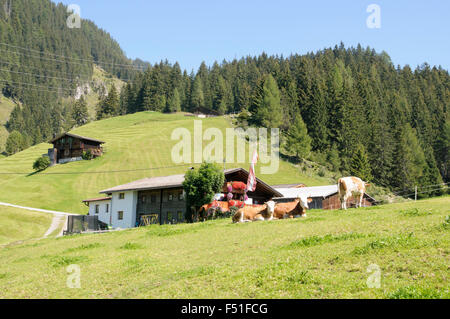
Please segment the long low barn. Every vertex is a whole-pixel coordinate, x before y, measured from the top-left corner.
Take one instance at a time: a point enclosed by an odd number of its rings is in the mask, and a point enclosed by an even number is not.
[[[336,209],[340,209],[341,205],[338,193],[338,185],[333,185],[310,187],[284,187],[279,186],[273,186],[276,190],[282,194],[282,196],[273,198],[274,202],[288,202],[293,200],[298,197],[299,194],[305,194],[310,195],[313,200],[309,205],[309,209],[324,209],[329,210]],[[374,206],[376,200],[367,194],[365,194],[362,205],[364,207]],[[354,207],[356,203],[355,198],[351,197],[347,201],[348,207]]]
[[[140,225],[155,224],[174,224],[184,222],[186,210],[186,203],[182,184],[184,180],[184,174],[159,177],[147,178],[110,188],[99,192],[105,194],[109,197],[88,199],[83,201],[89,208],[89,214],[98,216],[100,221],[108,224],[114,228],[132,228]],[[283,196],[282,194],[261,180],[257,178],[257,184],[255,192],[248,192],[249,203],[254,204],[261,204],[275,197]],[[224,188],[227,182],[240,182],[247,183],[249,173],[242,168],[224,170],[225,180]],[[239,198],[232,198],[236,200],[242,200]]]

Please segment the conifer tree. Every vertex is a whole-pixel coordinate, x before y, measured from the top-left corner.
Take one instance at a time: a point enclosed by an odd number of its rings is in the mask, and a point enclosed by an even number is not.
[[[179,112],[181,111],[181,105],[180,96],[177,88],[175,88],[172,94],[167,101],[167,105],[165,111],[166,113]]]
[[[294,122],[290,127],[286,134],[286,149],[289,153],[293,153],[298,159],[302,159],[306,158],[309,154],[311,150],[311,139],[308,135],[307,128],[299,113],[294,121]]]
[[[362,144],[358,144],[354,153],[352,157],[351,162],[350,173],[354,176],[356,176],[360,178],[364,181],[368,182],[372,180],[372,177],[370,165],[367,154],[365,148]]]
[[[262,96],[257,96],[256,99],[260,99],[255,103],[258,103],[256,111],[253,115],[255,122],[263,127],[270,128],[279,128],[282,123],[282,118],[283,114],[280,102],[280,92],[276,82],[272,75],[266,75],[264,79],[262,88],[260,91]]]
[[[97,114],[97,119],[101,119],[106,118],[117,115],[119,110],[120,103],[119,98],[117,91],[117,90],[114,84],[112,84],[107,96],[105,98],[101,99],[98,105]]]
[[[89,114],[86,101],[85,100],[83,96],[77,101],[76,101],[72,109],[72,118],[76,126],[81,126],[87,124],[89,121]]]
[[[191,97],[191,103],[192,109],[195,109],[201,107],[205,107],[205,100],[203,92],[203,86],[201,78],[197,76],[194,81]]]

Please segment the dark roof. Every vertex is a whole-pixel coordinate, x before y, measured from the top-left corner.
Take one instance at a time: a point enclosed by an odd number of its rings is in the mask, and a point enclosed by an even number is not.
[[[83,200],[82,202],[91,202],[102,201],[111,200],[111,197],[103,197],[99,198],[96,198]]]
[[[70,133],[63,133],[49,141],[49,143],[53,143],[58,140],[65,136],[67,136],[83,140],[92,141],[101,144],[106,144],[104,143],[106,142],[95,139],[78,135]]]
[[[178,175],[173,175],[160,177],[146,178],[110,188],[105,190],[100,191],[100,193],[105,193],[107,194],[115,192],[128,191],[141,190],[164,189],[181,187],[184,180],[184,174],[180,174]],[[274,194],[274,196],[281,196],[283,195],[267,184],[262,181],[257,177],[257,185],[270,192]],[[224,170],[225,176],[230,175],[236,173],[242,173],[248,176],[248,172],[244,169],[240,168],[234,169],[228,169]]]

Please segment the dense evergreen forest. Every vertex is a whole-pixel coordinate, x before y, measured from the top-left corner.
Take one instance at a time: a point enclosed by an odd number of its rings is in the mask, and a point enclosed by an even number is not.
[[[182,70],[178,63],[171,64],[166,61],[151,65],[140,60],[132,61],[127,59],[117,43],[91,22],[83,21],[81,30],[68,30],[65,24],[68,15],[66,7],[44,0],[14,0],[10,15],[0,10],[0,42],[38,50],[34,53],[5,46],[0,45],[1,60],[11,64],[0,63],[2,69],[43,75],[42,79],[20,73],[0,72],[0,87],[4,95],[19,99],[23,105],[14,110],[8,123],[8,130],[19,132],[34,145],[69,127],[64,124],[68,117],[76,118],[77,125],[85,124],[83,99],[75,108],[78,112],[65,115],[59,97],[73,94],[75,87],[90,79],[93,63],[128,82],[120,93],[112,86],[108,95],[99,101],[97,119],[147,110],[166,112],[208,110],[215,114],[236,114],[240,126],[278,127],[282,129],[282,154],[298,161],[309,159],[327,166],[333,171],[357,175],[368,181],[399,191],[411,190],[416,184],[424,187],[450,181],[450,122],[448,108],[450,104],[450,77],[447,70],[424,64],[412,70],[410,66],[396,67],[386,52],[378,53],[370,48],[338,46],[303,55],[275,56],[262,55],[207,65],[203,62],[196,73]],[[74,59],[55,63],[56,54]],[[70,83],[48,77],[71,77]],[[16,83],[32,83],[41,87],[21,85]],[[138,68],[146,68],[145,72],[137,72]],[[2,8],[7,0],[0,0]]]
[[[358,175],[365,179],[396,190],[410,190],[416,185],[433,185],[449,181],[450,149],[450,125],[448,109],[450,102],[450,78],[447,70],[424,64],[413,71],[409,66],[395,67],[386,53],[377,53],[369,48],[346,48],[342,45],[313,53],[286,57],[261,55],[257,57],[248,57],[207,67],[203,62],[196,74],[182,72],[178,64],[171,65],[164,61],[153,66],[130,82],[122,92],[120,113],[124,114],[147,110],[172,112],[178,110],[193,111],[199,108],[207,108],[219,114],[237,113],[241,124],[268,127],[280,127],[284,133],[284,152],[300,159],[311,158],[318,162],[326,164],[334,171],[342,171]]]
[[[77,87],[90,81],[95,63],[111,74],[124,79],[133,77],[135,73],[146,64],[138,60],[139,66],[127,58],[117,42],[106,32],[98,28],[93,22],[83,19],[79,29],[67,27],[67,20],[71,14],[63,4],[56,4],[49,0],[0,0],[0,90],[4,95],[17,101],[22,106],[14,108],[7,130],[21,132],[27,140],[27,144],[35,144],[49,139],[53,134],[69,128],[67,122],[71,112],[61,105],[61,97],[73,95]]]

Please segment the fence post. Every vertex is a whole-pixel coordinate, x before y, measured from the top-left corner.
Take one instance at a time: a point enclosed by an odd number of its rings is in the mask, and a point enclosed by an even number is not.
[[[415,187],[415,201],[417,201],[417,184]]]

